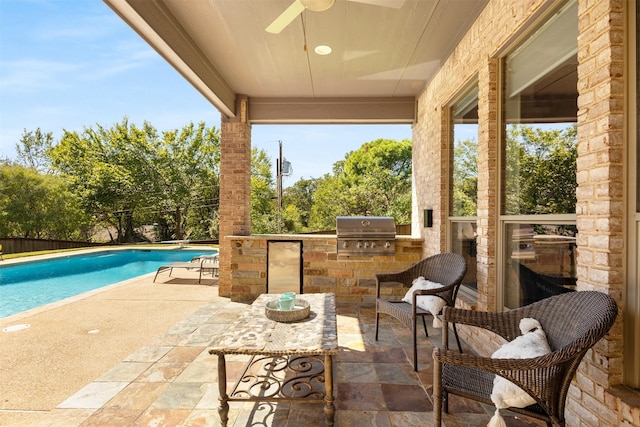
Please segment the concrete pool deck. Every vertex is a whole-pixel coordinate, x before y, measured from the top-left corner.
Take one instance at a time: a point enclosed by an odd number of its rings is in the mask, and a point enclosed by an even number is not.
[[[35,309],[0,319],[0,425],[27,425],[36,421],[51,411],[71,394],[107,371],[130,354],[150,343],[153,339],[204,304],[217,298],[217,286],[210,276],[204,276],[201,285],[197,285],[197,272],[182,273],[177,277],[161,277],[153,284],[153,273]],[[3,332],[4,328],[29,323],[29,328],[12,332]]]

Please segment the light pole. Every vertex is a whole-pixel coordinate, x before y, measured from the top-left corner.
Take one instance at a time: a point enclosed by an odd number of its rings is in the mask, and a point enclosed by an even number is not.
[[[283,163],[282,148],[282,141],[279,141],[279,155],[278,160],[276,165],[277,179],[277,202],[278,206],[277,221],[278,233],[281,233],[281,223],[282,217],[281,219],[282,201],[282,182],[283,172],[282,167]]]
[[[283,188],[283,176],[287,176],[291,175],[292,171],[292,167],[290,162],[283,158],[282,151],[282,141],[279,141],[279,156],[276,165],[277,189],[276,187],[277,194],[277,198],[278,210],[277,219],[278,233],[281,233],[282,225],[282,210]]]

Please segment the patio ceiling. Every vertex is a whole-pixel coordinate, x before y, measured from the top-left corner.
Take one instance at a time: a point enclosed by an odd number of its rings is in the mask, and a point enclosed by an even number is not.
[[[241,113],[239,100],[248,98],[248,120],[252,123],[412,123],[415,118],[415,100],[452,51],[486,4],[486,0],[338,0],[327,10],[319,12],[305,10],[277,35],[264,30],[295,0],[103,0],[175,68],[225,116],[232,118]],[[328,55],[317,55],[314,50],[317,45],[329,45],[333,51]]]

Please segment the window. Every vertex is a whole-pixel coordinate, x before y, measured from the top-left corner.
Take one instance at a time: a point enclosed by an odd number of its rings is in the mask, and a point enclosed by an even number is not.
[[[476,247],[477,186],[478,176],[477,166],[478,146],[478,88],[476,84],[472,89],[466,92],[454,105],[452,109],[453,125],[452,199],[451,215],[449,222],[450,226],[449,239],[452,252],[458,253],[465,257],[468,267],[462,284],[477,290],[476,266],[477,262]]]
[[[575,226],[577,151],[577,49],[578,19],[577,2],[573,1],[561,9],[505,58],[504,112],[505,124],[503,141],[502,214],[501,219],[503,280],[502,299],[504,307],[515,308],[528,304],[551,294],[565,292],[575,287]]]
[[[453,202],[452,215],[460,217],[477,216],[477,180],[478,174],[477,167],[478,145],[478,88],[476,86],[454,105],[453,112],[454,151],[453,156]]]
[[[506,284],[504,291],[504,307],[509,308],[517,308],[551,296],[576,290],[575,251],[577,229],[572,222],[564,223],[529,223],[519,222],[513,223],[505,222],[506,240],[505,250],[507,257],[505,272]]]
[[[640,36],[639,32],[640,24],[640,8],[636,2],[628,2],[629,18],[629,38],[628,42],[629,70],[628,76],[633,76],[628,80],[629,94],[629,121],[628,125],[629,133],[629,153],[632,160],[629,164],[629,198],[630,202],[629,215],[630,221],[628,229],[629,248],[628,255],[628,265],[625,295],[624,338],[624,383],[631,387],[640,389],[640,342],[637,338],[640,334],[640,263],[633,261],[640,259]]]

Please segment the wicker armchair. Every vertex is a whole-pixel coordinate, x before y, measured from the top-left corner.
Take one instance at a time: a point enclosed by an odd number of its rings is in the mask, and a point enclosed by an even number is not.
[[[473,311],[445,307],[443,311],[443,348],[433,349],[434,375],[433,389],[435,425],[441,426],[442,409],[448,414],[447,394],[453,394],[490,404],[494,376],[499,375],[518,385],[536,400],[536,404],[523,408],[508,408],[512,411],[545,421],[549,425],[565,426],[564,412],[566,396],[572,379],[585,353],[606,334],[614,323],[618,310],[615,301],[606,294],[594,291],[581,291],[554,296],[521,308],[501,313]],[[465,354],[447,348],[446,326],[448,322],[477,326],[496,333],[509,341],[520,335],[519,320],[526,317],[537,318],[546,334],[552,352],[543,356],[525,359],[496,359]]]
[[[432,256],[422,260],[402,272],[376,275],[377,298],[376,309],[376,326],[375,339],[378,340],[379,320],[381,313],[387,314],[397,319],[413,332],[413,350],[414,370],[418,371],[417,354],[417,318],[421,316],[426,336],[428,335],[425,319],[431,313],[416,306],[416,299],[418,295],[435,295],[445,300],[448,306],[454,306],[458,290],[466,271],[466,261],[461,255],[453,253],[445,253]],[[421,290],[414,293],[412,305],[402,301],[386,299],[392,292],[400,284],[404,290],[403,296],[412,285],[413,280],[421,276],[430,281],[442,284],[443,288],[428,290]],[[460,353],[462,350],[454,323],[454,331]]]

